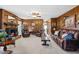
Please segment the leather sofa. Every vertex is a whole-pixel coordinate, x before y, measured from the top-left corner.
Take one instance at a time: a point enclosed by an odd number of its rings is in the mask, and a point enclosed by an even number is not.
[[[41,31],[33,31],[32,34],[38,37],[41,37],[41,33],[42,35]]]
[[[29,31],[25,30],[22,32],[22,36],[25,37],[29,37],[30,35]]]
[[[56,35],[52,35],[52,39],[63,49],[69,51],[74,51],[79,49],[79,39],[75,39],[69,40],[62,39],[62,38]]]
[[[41,32],[37,32],[34,34],[38,37],[41,37]]]

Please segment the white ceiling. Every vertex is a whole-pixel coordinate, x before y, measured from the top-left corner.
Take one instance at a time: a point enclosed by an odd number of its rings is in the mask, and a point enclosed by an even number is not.
[[[15,14],[19,17],[21,18],[28,19],[26,18],[31,19],[32,17],[32,13],[31,15],[32,11],[36,11],[39,12],[42,17],[41,18],[45,19],[54,18],[59,16],[63,14],[73,8],[77,6],[75,5],[0,5],[0,8],[5,9]]]

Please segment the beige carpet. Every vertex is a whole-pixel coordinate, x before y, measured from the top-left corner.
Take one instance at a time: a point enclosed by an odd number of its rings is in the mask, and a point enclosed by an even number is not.
[[[47,47],[40,45],[42,44],[41,39],[40,37],[37,37],[33,35],[29,36],[31,37],[25,38],[21,38],[16,41],[16,47],[12,46],[8,46],[8,50],[9,49],[13,51],[13,54],[68,54],[66,53],[70,54],[71,52],[71,54],[75,53],[79,53],[79,51],[74,52],[70,51],[72,52],[67,51],[69,52],[62,50],[64,49],[61,49],[52,39],[51,42],[48,44],[51,44]],[[2,53],[2,50],[0,48],[0,53]]]

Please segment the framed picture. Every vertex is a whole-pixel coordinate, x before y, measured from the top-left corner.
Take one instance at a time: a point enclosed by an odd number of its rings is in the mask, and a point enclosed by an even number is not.
[[[76,27],[79,28],[79,14],[77,15],[76,16]]]
[[[68,28],[75,28],[75,16],[69,16],[71,17],[66,17],[65,20],[65,27]]]

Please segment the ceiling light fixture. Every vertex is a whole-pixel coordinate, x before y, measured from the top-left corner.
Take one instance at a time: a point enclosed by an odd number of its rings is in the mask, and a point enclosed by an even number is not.
[[[35,18],[41,17],[39,12],[32,12],[32,17]]]

